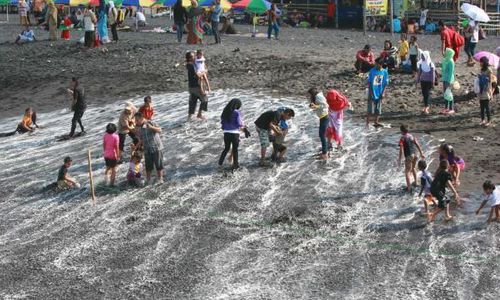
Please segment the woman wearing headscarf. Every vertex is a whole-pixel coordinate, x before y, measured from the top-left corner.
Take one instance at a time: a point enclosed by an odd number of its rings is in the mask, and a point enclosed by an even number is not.
[[[97,28],[99,36],[99,40],[103,43],[108,43],[109,41],[108,31],[107,26],[107,16],[106,5],[104,0],[100,0],[99,2],[98,23]]]
[[[48,25],[49,29],[50,37],[49,35],[49,40],[53,41],[57,40],[57,25],[58,13],[57,8],[52,0],[48,2],[48,7],[45,18],[45,23]]]
[[[111,29],[113,41],[116,42],[118,41],[117,27],[118,23],[118,13],[113,1],[109,1],[108,3],[109,7],[108,16],[109,14],[109,22]]]
[[[432,62],[431,57],[429,51],[423,51],[421,55],[420,59],[418,63],[418,67],[417,84],[420,83],[423,97],[424,105],[423,113],[428,114],[430,106],[429,101],[430,95],[430,91],[433,87],[435,83],[436,78],[435,74],[435,66]]]
[[[201,17],[202,9],[198,7],[198,4],[196,0],[191,0],[191,7],[188,12],[189,18],[187,26],[188,31],[187,44],[197,44],[202,42],[204,31],[202,27],[202,19]]]
[[[239,168],[238,157],[238,151],[240,136],[240,132],[244,129],[244,125],[240,111],[242,103],[240,99],[235,98],[230,101],[225,107],[221,115],[221,126],[224,133],[224,149],[220,156],[218,164],[222,167],[225,158],[231,148],[232,148],[232,158],[233,164],[232,169],[234,170]]]

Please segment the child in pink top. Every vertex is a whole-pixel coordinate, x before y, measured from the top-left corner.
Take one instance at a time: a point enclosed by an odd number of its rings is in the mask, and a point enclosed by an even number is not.
[[[106,133],[103,138],[103,148],[105,163],[106,163],[105,178],[106,184],[108,181],[108,176],[110,172],[111,174],[109,179],[110,187],[114,185],[116,174],[116,167],[120,156],[119,147],[119,137],[116,133],[117,129],[116,125],[110,122],[106,127]]]

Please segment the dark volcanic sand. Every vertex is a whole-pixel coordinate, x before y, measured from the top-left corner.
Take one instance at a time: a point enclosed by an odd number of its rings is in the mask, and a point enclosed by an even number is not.
[[[0,255],[0,296],[36,298],[181,298],[302,299],[356,297],[401,299],[416,298],[445,298],[449,299],[498,298],[498,260],[478,266],[476,259],[484,246],[489,248],[488,258],[498,258],[498,225],[483,229],[483,215],[477,219],[470,212],[462,218],[475,219],[475,223],[443,226],[439,223],[428,229],[423,221],[372,223],[378,218],[390,218],[383,212],[393,208],[396,220],[408,213],[407,207],[385,203],[385,197],[400,198],[389,191],[399,188],[387,183],[374,192],[374,180],[351,178],[344,183],[348,189],[365,184],[359,194],[353,193],[348,200],[330,198],[319,204],[309,200],[319,195],[300,186],[314,187],[314,182],[305,176],[295,179],[286,198],[261,211],[252,200],[265,197],[264,189],[273,187],[273,182],[235,183],[240,192],[221,195],[216,206],[204,205],[205,195],[198,195],[192,190],[204,182],[196,181],[176,192],[148,190],[141,192],[148,202],[135,200],[117,205],[109,197],[96,209],[83,201],[71,206],[56,201],[37,213],[8,203],[0,229],[2,245]],[[185,91],[187,86],[184,53],[201,47],[206,52],[212,89],[253,89],[278,97],[286,96],[304,102],[306,90],[311,86],[332,87],[342,90],[350,97],[360,123],[365,109],[365,82],[352,73],[353,58],[357,49],[370,42],[379,54],[383,41],[391,35],[346,31],[293,29],[283,28],[280,42],[245,36],[223,36],[223,45],[190,46],[176,43],[174,34],[120,32],[120,43],[107,45],[109,52],[83,51],[72,42],[44,40],[34,44],[19,46],[12,44],[20,26],[0,24],[0,91],[2,95],[0,117],[20,116],[28,104],[44,113],[68,107],[65,90],[71,77],[78,76],[85,87],[91,107],[150,94]],[[429,116],[421,116],[421,96],[410,75],[393,75],[382,121],[394,126],[383,131],[395,137],[400,122],[408,123],[417,137],[430,132],[434,147],[441,138],[452,144],[467,163],[467,170],[462,174],[460,192],[466,194],[479,192],[481,183],[488,178],[500,184],[500,135],[497,126],[479,127],[479,105],[476,100],[458,100],[459,110],[455,116],[439,116],[437,106]],[[463,55],[457,65],[458,78],[464,90],[471,87],[477,68],[466,68]],[[438,63],[439,36],[419,36],[419,45],[433,54],[434,62]],[[32,240],[14,241],[16,222],[30,219],[31,214],[36,215],[36,223],[24,222],[19,237],[31,236]],[[478,45],[478,50],[494,51],[500,40],[492,37]],[[377,164],[369,169],[375,173],[385,163],[373,152]],[[473,258],[445,259],[447,253],[457,256],[471,254]],[[409,256],[428,246],[431,254]],[[207,195],[218,192],[216,186],[203,187]],[[372,139],[366,149],[378,149],[377,139]],[[469,234],[464,239],[468,247],[459,247],[462,232]],[[6,193],[19,192],[18,188],[5,184]],[[49,34],[37,29],[38,39],[46,39]],[[250,168],[250,178],[264,175]],[[440,93],[435,91],[434,96],[441,109]],[[182,169],[182,154],[174,167]],[[187,98],[178,102],[187,111]],[[164,23],[166,19],[155,19],[154,24]],[[474,136],[484,137],[483,141],[473,141]],[[184,132],[173,132],[180,140]],[[218,152],[220,148],[211,146],[209,151]],[[239,27],[246,34],[251,27]],[[252,286],[252,281],[268,284]],[[474,231],[481,232],[481,236],[474,238]],[[167,209],[155,207],[167,203]]]

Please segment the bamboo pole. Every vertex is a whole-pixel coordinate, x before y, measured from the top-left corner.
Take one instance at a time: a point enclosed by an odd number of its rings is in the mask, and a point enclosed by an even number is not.
[[[91,151],[89,148],[88,153],[88,167],[89,175],[90,189],[92,201],[95,206],[96,201],[94,185],[93,180],[92,166],[91,157]]]

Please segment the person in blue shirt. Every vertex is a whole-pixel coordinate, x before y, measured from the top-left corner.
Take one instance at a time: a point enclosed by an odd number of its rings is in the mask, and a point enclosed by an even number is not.
[[[216,0],[215,2],[216,4],[212,10],[211,18],[211,22],[212,28],[214,35],[216,44],[220,44],[221,42],[220,36],[219,29],[218,30],[220,20],[220,16],[222,12],[222,8],[220,2],[220,0]]]
[[[374,114],[375,118],[374,126],[377,127],[381,126],[379,120],[382,110],[382,101],[385,95],[385,89],[389,82],[389,75],[387,69],[383,69],[383,60],[379,57],[375,62],[375,67],[370,70],[368,76],[368,102],[366,122],[366,126],[369,126],[370,119]]]

